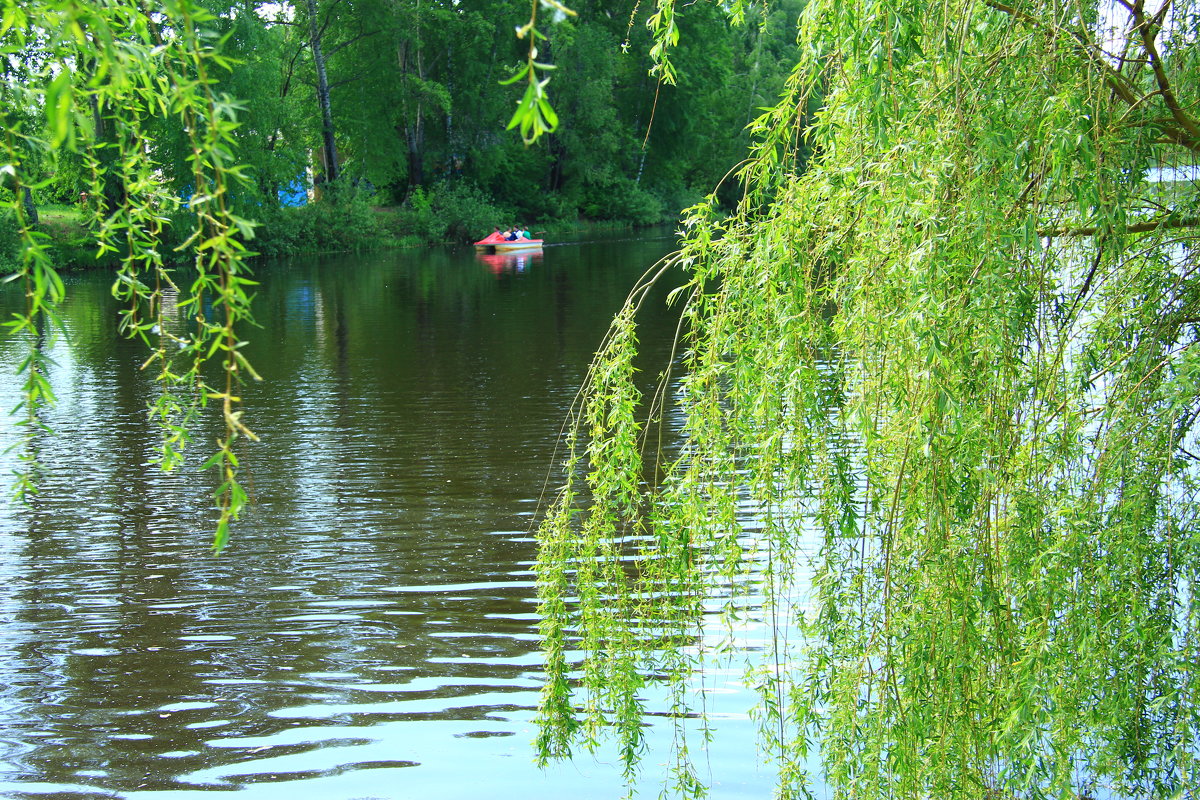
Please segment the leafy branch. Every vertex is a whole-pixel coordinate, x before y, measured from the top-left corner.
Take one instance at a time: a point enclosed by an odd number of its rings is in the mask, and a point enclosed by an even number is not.
[[[4,7],[2,52],[16,52],[34,41],[41,50],[38,74],[22,85],[23,107],[40,108],[42,117],[8,128],[0,156],[0,176],[20,190],[20,148],[68,148],[82,153],[90,174],[89,214],[101,251],[117,254],[121,263],[112,291],[125,305],[120,320],[121,333],[144,341],[153,349],[142,368],[155,367],[161,394],[149,411],[163,428],[159,465],[169,470],[182,463],[192,423],[209,403],[218,402],[224,430],[205,466],[219,472],[214,499],[219,514],[212,548],[219,552],[247,499],[238,479],[236,440],[257,438],[242,419],[240,385],[243,377],[258,378],[243,354],[236,328],[251,321],[252,287],[243,240],[253,237],[254,223],[234,214],[228,200],[232,188],[245,179],[244,168],[237,163],[233,136],[239,107],[231,98],[215,95],[210,70],[232,67],[220,51],[221,41],[204,27],[216,18],[190,0],[166,0],[152,13],[136,0],[120,2],[37,3]],[[30,351],[19,367],[25,379],[26,442],[41,426],[37,413],[54,397],[47,379],[44,330],[65,294],[45,252],[44,237],[15,205],[23,243],[19,269],[9,278],[26,284],[26,309],[6,325],[8,335],[29,339]],[[188,143],[193,187],[187,206],[195,225],[179,250],[192,256],[193,281],[177,284],[167,270],[162,244],[170,213],[181,206],[150,157],[150,122],[172,116],[180,122]],[[190,312],[195,322],[193,330],[173,330],[166,307],[168,296],[177,296],[176,307]],[[224,381],[211,385],[205,377],[207,364],[219,358]],[[18,492],[35,491],[37,483],[29,475],[18,478]],[[206,315],[209,307],[216,309],[215,320]]]
[[[517,128],[525,144],[531,144],[543,135],[555,131],[559,123],[558,117],[550,103],[546,89],[550,79],[542,75],[556,68],[551,63],[539,61],[538,41],[546,41],[546,37],[537,27],[538,10],[540,3],[567,16],[576,16],[576,12],[556,0],[532,0],[530,19],[524,24],[516,28],[517,38],[521,40],[528,38],[529,44],[526,61],[508,79],[501,81],[501,85],[510,85],[525,81],[525,91],[505,129],[510,130]]]

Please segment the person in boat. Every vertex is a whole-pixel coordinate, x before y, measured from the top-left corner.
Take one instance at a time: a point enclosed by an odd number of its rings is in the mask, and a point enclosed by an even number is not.
[[[519,234],[520,238],[531,240],[533,238],[527,228],[522,225]]]
[[[519,236],[515,226],[511,226],[503,233],[503,238],[508,241],[515,241]]]

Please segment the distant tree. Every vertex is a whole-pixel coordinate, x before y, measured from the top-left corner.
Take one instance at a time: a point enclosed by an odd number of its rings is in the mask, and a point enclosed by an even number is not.
[[[340,162],[336,143],[330,91],[323,41],[324,26],[318,12],[317,0],[305,0],[304,8],[307,18],[307,45],[311,55],[316,79],[315,89],[317,104],[320,111],[320,158],[321,173],[320,182],[326,185],[335,183],[340,176]]]

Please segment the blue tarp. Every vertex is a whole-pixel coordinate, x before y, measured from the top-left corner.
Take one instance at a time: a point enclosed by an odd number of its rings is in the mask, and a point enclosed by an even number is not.
[[[286,186],[281,188],[278,193],[280,205],[286,207],[298,207],[308,204],[308,192],[307,183],[303,176],[298,177]]]

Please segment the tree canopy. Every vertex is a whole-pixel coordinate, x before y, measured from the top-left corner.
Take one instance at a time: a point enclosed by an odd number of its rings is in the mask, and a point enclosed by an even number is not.
[[[420,187],[427,193],[445,184],[470,184],[512,212],[542,219],[581,211],[587,217],[661,221],[663,206],[698,199],[742,153],[748,140],[744,127],[785,78],[799,1],[790,0],[752,17],[753,25],[733,26],[718,8],[703,6],[679,24],[685,35],[673,59],[675,85],[663,91],[651,75],[651,34],[644,23],[654,8],[630,0],[620,3],[571,3],[572,17],[549,7],[532,20],[527,0],[319,0],[265,4],[220,0],[201,0],[193,4],[206,15],[205,30],[219,40],[223,67],[209,71],[213,90],[237,99],[236,153],[253,177],[232,199],[269,222],[281,190],[304,186],[307,170],[318,185],[339,178],[381,204],[401,203]],[[537,41],[536,83],[550,76],[553,104],[563,112],[556,129],[529,148],[504,130],[525,90],[521,76],[530,40]],[[157,119],[149,142],[165,178],[179,190],[191,180],[181,165],[186,155],[180,126]],[[35,172],[49,182],[35,193],[40,201],[71,202],[82,187],[71,168],[72,139]],[[43,36],[31,33],[52,22],[36,5],[12,13],[5,39],[8,50],[31,58]],[[46,51],[45,62],[28,68],[25,80],[35,85],[52,81],[63,53]],[[170,34],[170,9],[113,9],[113,16],[140,14]],[[658,206],[658,213],[631,219],[618,196],[622,192]],[[527,22],[537,22],[522,42],[513,33]],[[520,86],[499,83],[515,75]],[[75,11],[100,12],[83,3]],[[27,107],[37,113],[44,97]]]
[[[1200,288],[1195,231],[1200,140],[1200,6],[1191,1],[808,0],[799,23],[799,58],[779,101],[754,120],[751,156],[738,172],[744,196],[727,218],[713,196],[684,214],[681,354],[657,395],[642,397],[635,368],[640,287],[614,322],[576,409],[562,487],[539,533],[542,628],[551,675],[543,694],[541,754],[560,757],[611,732],[632,772],[642,749],[643,688],[652,675],[673,687],[678,793],[703,794],[692,760],[705,739],[704,708],[686,688],[695,673],[729,657],[702,646],[711,605],[723,605],[731,631],[747,615],[777,632],[763,650],[747,654],[748,680],[759,686],[762,750],[779,767],[779,796],[801,796],[819,779],[838,797],[1184,797],[1196,794],[1200,719],[1200,542],[1196,493]],[[663,398],[674,403],[684,443],[664,468],[653,428],[670,420]],[[683,18],[692,10],[665,0],[659,6]]]

